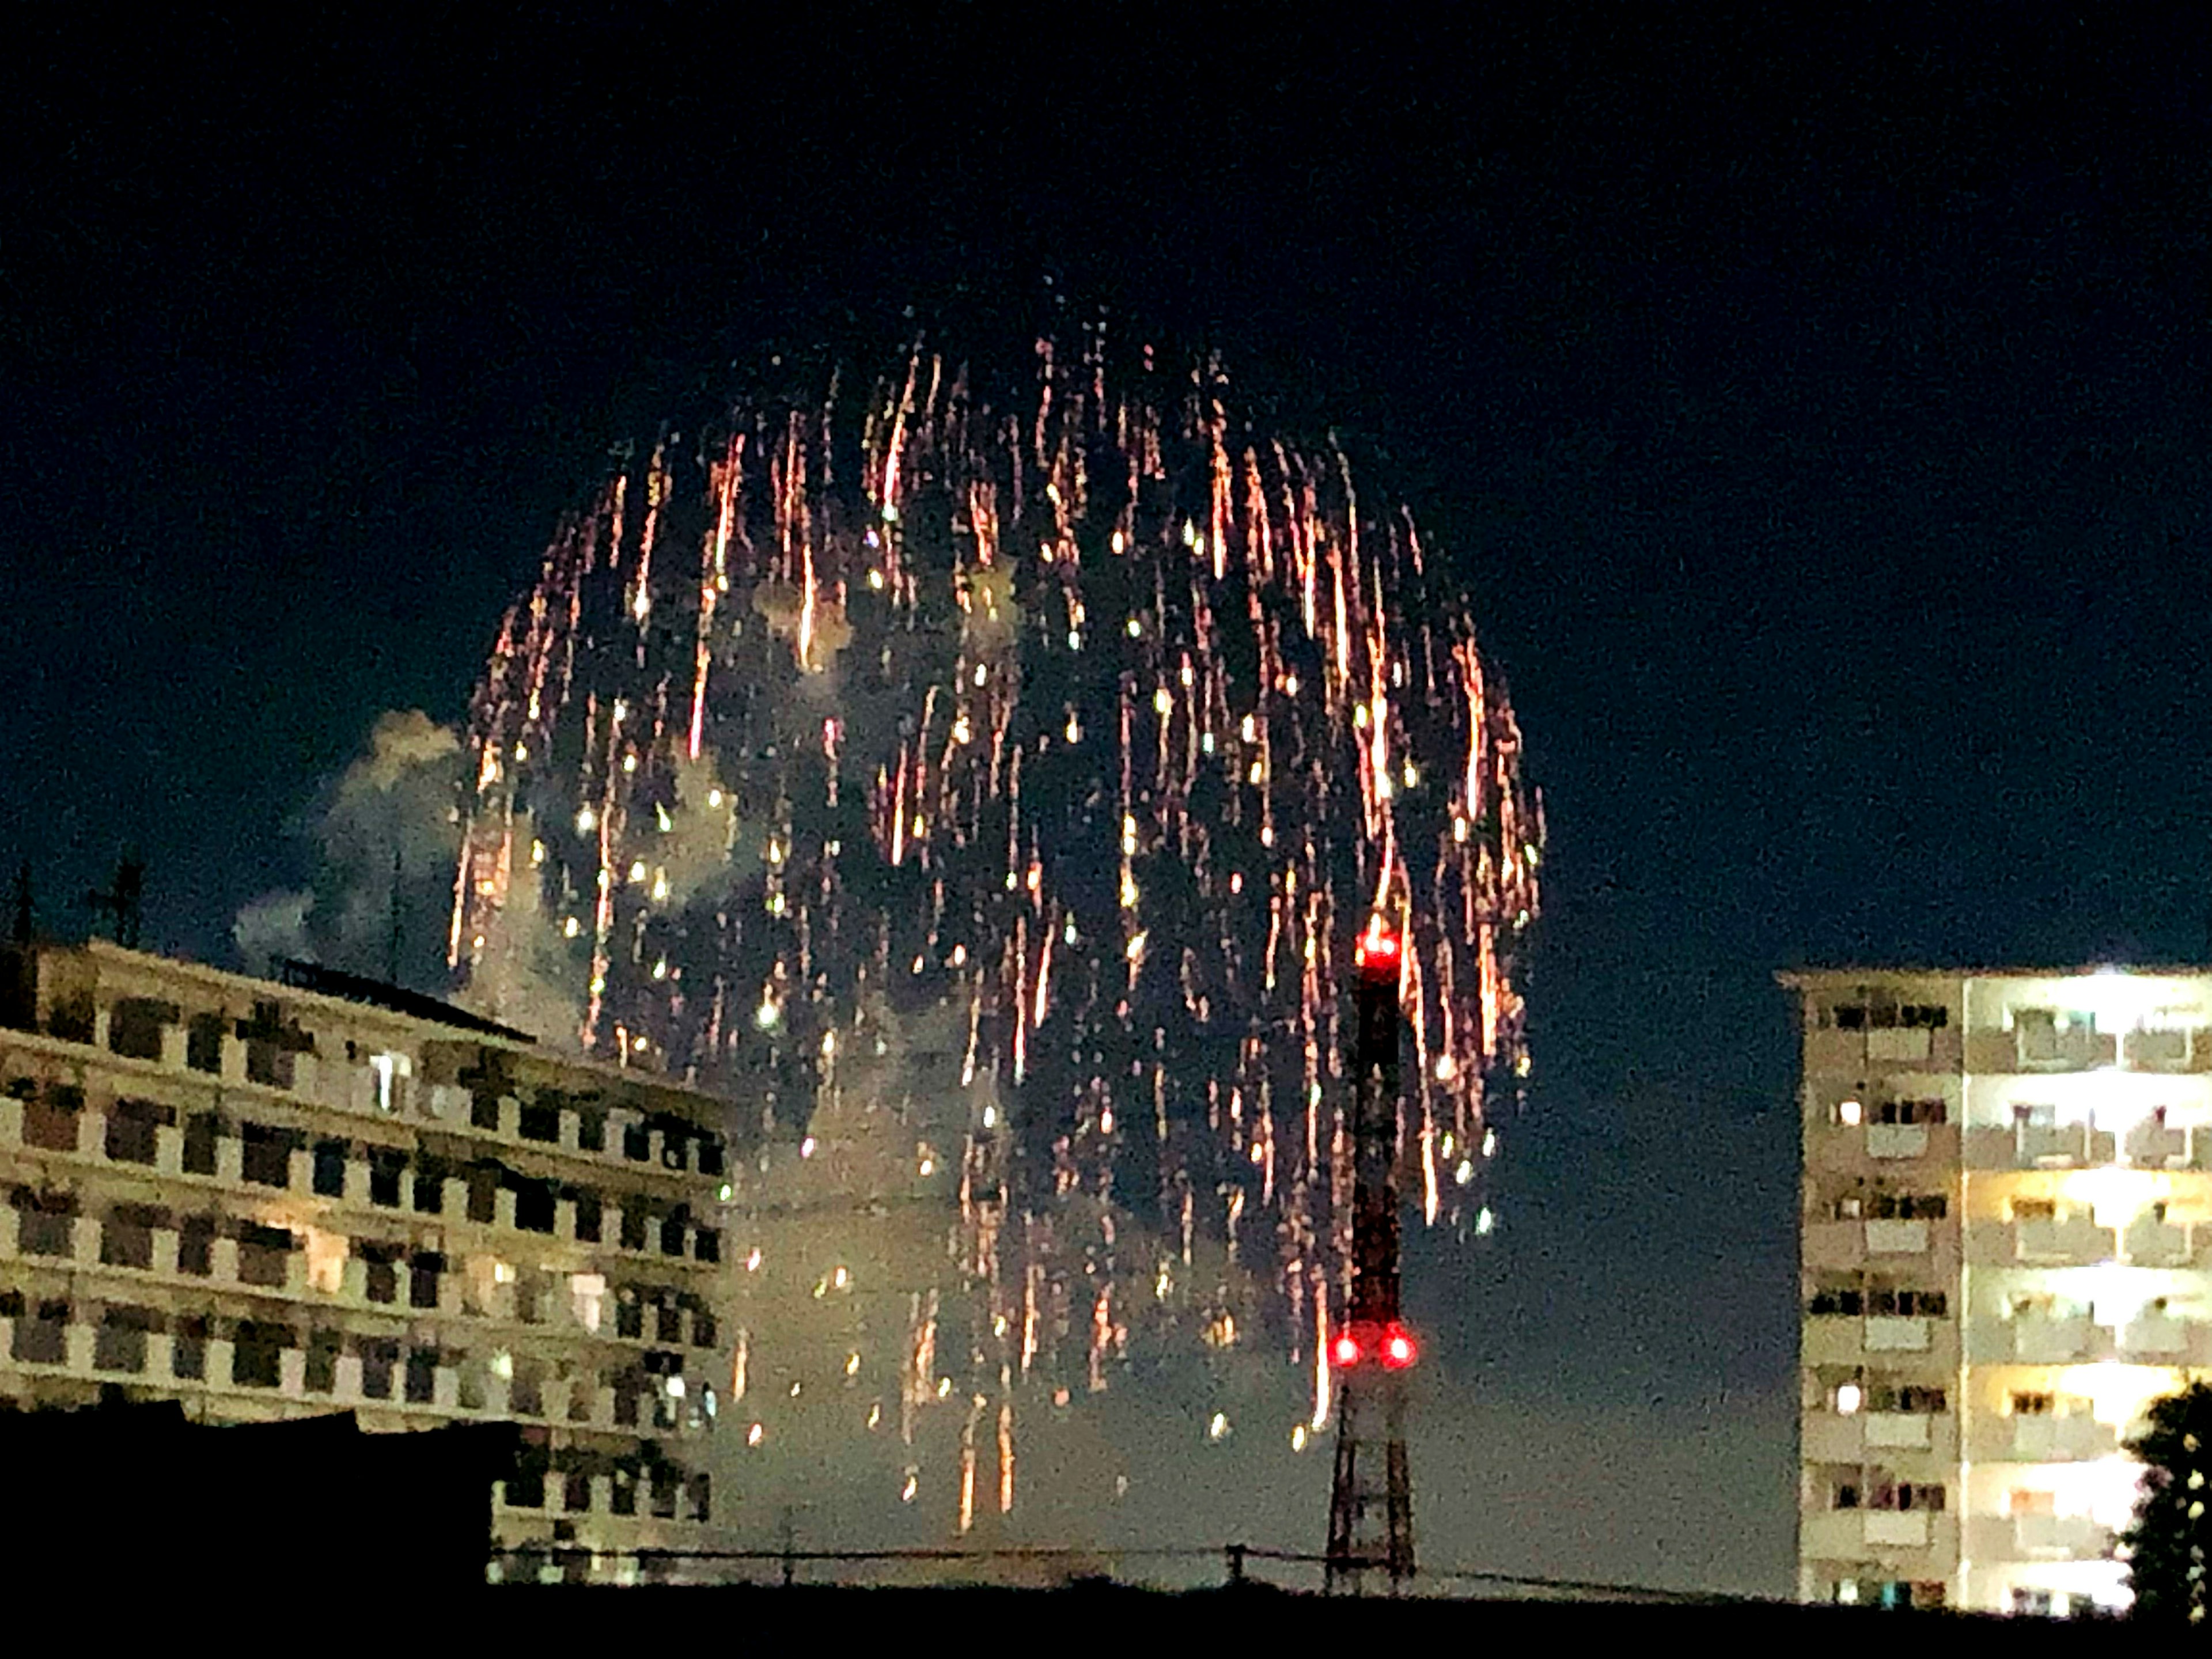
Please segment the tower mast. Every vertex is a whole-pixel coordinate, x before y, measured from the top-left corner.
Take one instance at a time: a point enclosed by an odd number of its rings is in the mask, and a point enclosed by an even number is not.
[[[1400,1097],[1401,947],[1379,918],[1370,923],[1355,951],[1355,1016],[1352,1049],[1354,1184],[1352,1292],[1346,1323],[1331,1344],[1330,1361],[1339,1376],[1339,1425],[1325,1568],[1328,1589],[1358,1593],[1366,1571],[1386,1571],[1395,1594],[1415,1571],[1407,1451],[1404,1431],[1406,1373],[1417,1358],[1418,1346],[1401,1319],[1400,1214],[1395,1176]]]

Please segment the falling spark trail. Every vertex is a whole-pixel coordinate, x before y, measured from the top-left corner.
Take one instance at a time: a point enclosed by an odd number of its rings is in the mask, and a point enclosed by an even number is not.
[[[1354,485],[1346,453],[1255,433],[1218,366],[1114,373],[1101,326],[1073,354],[1041,342],[1028,389],[994,403],[961,367],[916,348],[865,400],[750,407],[623,460],[549,549],[537,585],[509,611],[477,697],[449,954],[465,980],[522,951],[515,881],[541,881],[546,913],[571,919],[562,949],[586,1046],[683,1074],[748,1103],[737,1142],[800,1134],[811,1115],[895,1063],[901,1010],[954,1009],[954,1054],[933,1087],[975,1103],[960,1179],[962,1244],[1000,1331],[972,1355],[978,1401],[1004,1376],[1099,1389],[1152,1324],[1263,1341],[1312,1370],[1316,1425],[1329,1406],[1324,1347],[1349,1275],[1337,978],[1352,935],[1378,915],[1402,931],[1412,1065],[1401,1140],[1424,1218],[1455,1228],[1481,1206],[1480,1184],[1439,1177],[1438,1149],[1480,1146],[1527,1075],[1518,958],[1538,906],[1542,821],[1503,686],[1408,513]],[[997,1437],[999,1507],[1012,1501],[1012,1404],[971,1418],[961,1505],[972,1515],[977,1439]],[[934,1296],[917,1322],[901,1426],[933,1395]],[[1146,1236],[1186,1263],[1157,1294]],[[542,866],[512,856],[523,822],[547,848]]]

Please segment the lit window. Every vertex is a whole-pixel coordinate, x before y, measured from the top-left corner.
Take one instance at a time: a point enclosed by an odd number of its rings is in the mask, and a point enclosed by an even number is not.
[[[1856,1127],[1863,1121],[1863,1109],[1861,1102],[1854,1097],[1841,1102],[1837,1109],[1838,1122],[1846,1127]]]
[[[1835,1389],[1835,1409],[1839,1414],[1849,1415],[1856,1413],[1861,1408],[1863,1400],[1863,1390],[1857,1383],[1845,1382]]]

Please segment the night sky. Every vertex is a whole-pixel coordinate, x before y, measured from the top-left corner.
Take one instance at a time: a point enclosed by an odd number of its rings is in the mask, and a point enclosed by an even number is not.
[[[307,875],[307,818],[386,709],[459,720],[499,616],[608,448],[782,348],[884,349],[933,319],[1018,349],[1040,319],[1110,312],[1166,340],[1212,343],[1297,419],[1338,427],[1457,561],[1518,706],[1553,835],[1531,1002],[1536,1067],[1528,1115],[1508,1141],[1495,1248],[1416,1264],[1455,1436],[1423,1452],[1427,1503],[1462,1510],[1459,1555],[1502,1567],[1784,1591],[1793,1547],[1795,1115],[1784,965],[1852,960],[2008,963],[2203,959],[2212,927],[2207,309],[2212,52],[2193,8],[2014,5],[1893,14],[1638,6],[1530,24],[1488,7],[1395,32],[1249,11],[795,8],[725,32],[699,8],[534,9],[443,33],[304,14],[157,27],[93,7],[24,13],[1,72],[13,152],[0,180],[1,855],[33,861],[47,925],[69,931],[125,842],[149,858],[149,943],[222,962],[240,904]]]

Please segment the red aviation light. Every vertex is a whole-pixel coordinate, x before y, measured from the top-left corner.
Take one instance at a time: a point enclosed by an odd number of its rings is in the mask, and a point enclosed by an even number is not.
[[[1387,1327],[1379,1346],[1379,1358],[1385,1369],[1403,1370],[1411,1367],[1418,1358],[1418,1346],[1411,1334],[1400,1325],[1394,1323]]]
[[[1338,1335],[1332,1343],[1330,1352],[1333,1363],[1340,1369],[1348,1370],[1356,1367],[1364,1358],[1360,1342],[1350,1332],[1345,1332]]]
[[[1395,934],[1384,930],[1378,919],[1360,939],[1356,950],[1356,964],[1364,973],[1375,977],[1395,973],[1398,970],[1401,949],[1399,939]]]

